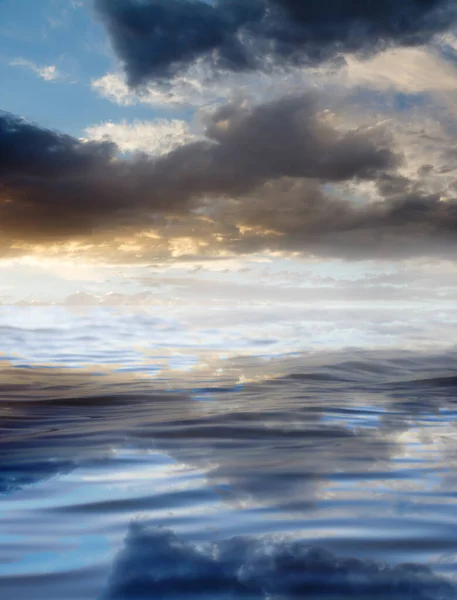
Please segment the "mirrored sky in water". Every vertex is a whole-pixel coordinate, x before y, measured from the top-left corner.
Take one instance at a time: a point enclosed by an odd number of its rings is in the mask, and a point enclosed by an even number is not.
[[[423,329],[421,344],[390,345],[379,327],[389,317],[382,311],[369,313],[374,328],[368,343],[346,347],[339,336],[334,343],[304,345],[303,336],[268,313],[253,324],[218,308],[198,327],[197,311],[184,317],[184,310],[167,319],[143,310],[103,308],[11,307],[4,312],[3,338],[8,344],[0,374],[2,422],[0,577],[5,590],[14,597],[28,599],[31,586],[44,598],[95,598],[173,598],[192,591],[197,597],[267,597],[272,591],[293,598],[312,593],[324,598],[337,591],[340,597],[423,598],[455,598],[453,579],[456,558],[454,501],[456,476],[455,435],[455,350],[447,338],[434,339],[430,328]],[[328,309],[310,311],[308,328],[320,317],[327,330],[368,330],[354,311],[334,312],[342,320],[332,323]],[[279,341],[271,337],[275,327],[282,327]],[[254,327],[257,338],[270,337],[268,344],[250,336]],[[406,328],[414,313],[402,316]],[[451,327],[452,312],[442,329]]]

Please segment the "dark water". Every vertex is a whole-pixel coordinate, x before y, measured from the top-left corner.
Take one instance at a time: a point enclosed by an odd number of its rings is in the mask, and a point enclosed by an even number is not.
[[[204,339],[170,321],[136,320],[138,337],[155,339],[147,349],[132,333],[132,321],[117,319],[115,328],[91,316],[51,326],[39,315],[40,326],[28,321],[3,327],[5,355],[0,377],[0,598],[16,600],[232,598],[285,599],[292,598],[430,600],[457,598],[457,505],[457,402],[457,353],[450,344],[421,347],[377,347],[327,348],[303,347],[303,351],[265,352],[269,332],[261,327],[253,338],[245,334],[225,345],[224,356],[210,342],[224,334],[217,328]],[[257,352],[240,352],[247,339]]]

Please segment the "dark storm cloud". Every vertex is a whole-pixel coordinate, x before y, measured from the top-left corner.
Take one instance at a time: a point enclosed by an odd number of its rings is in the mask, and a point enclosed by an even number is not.
[[[449,581],[437,575],[427,566],[415,563],[392,566],[352,557],[338,557],[328,551],[312,547],[302,541],[280,541],[266,537],[260,538],[239,537],[211,543],[198,547],[182,539],[172,531],[151,527],[141,523],[133,523],[125,542],[125,547],[116,560],[110,584],[106,593],[101,597],[105,600],[144,600],[157,597],[170,600],[182,597],[195,598],[230,599],[245,598],[256,600],[273,597],[288,600],[311,597],[331,600],[346,600],[353,598],[404,600],[454,600],[457,596],[456,587]]]
[[[379,126],[354,128],[342,131],[335,128],[322,108],[322,98],[308,94],[300,97],[288,97],[258,106],[238,103],[227,105],[206,116],[205,137],[200,141],[184,144],[167,154],[158,157],[139,155],[127,159],[120,156],[115,145],[104,142],[86,143],[72,137],[43,129],[7,114],[0,114],[0,226],[2,254],[20,251],[17,244],[82,239],[94,244],[105,244],[115,236],[130,235],[152,228],[157,231],[163,252],[168,252],[168,241],[177,238],[203,240],[203,253],[210,257],[224,251],[241,254],[267,250],[288,251],[352,258],[396,257],[435,254],[454,255],[457,236],[457,201],[446,192],[446,201],[442,201],[442,193],[428,191],[422,179],[411,180],[397,173],[402,161],[385,129]],[[369,202],[354,201],[335,192],[339,185],[349,181],[357,185],[368,183],[378,191],[378,197]]]
[[[225,223],[229,232],[229,224],[240,223],[253,229],[240,236],[232,236],[227,243],[229,249],[239,253],[250,253],[265,250],[306,252],[322,256],[344,257],[352,259],[384,257],[390,258],[435,255],[455,256],[457,229],[457,202],[454,197],[443,201],[439,193],[427,193],[414,182],[402,179],[401,183],[390,182],[385,185],[381,180],[379,186],[382,198],[376,201],[357,204],[323,192],[320,186],[307,180],[284,179],[266,184],[229,207],[221,206],[214,217],[218,222]],[[263,235],[258,235],[258,230],[263,231]]]
[[[0,113],[0,230],[6,238],[19,232],[28,237],[46,238],[54,233],[64,236],[91,223],[90,214],[97,203],[101,202],[100,194],[103,175],[115,155],[116,146],[109,143],[82,143],[74,137],[41,128],[7,113]]]
[[[138,156],[130,160],[116,158],[116,146],[106,143],[84,143],[70,136],[46,130],[5,113],[0,114],[0,172],[1,180],[0,229],[5,239],[28,241],[84,235],[99,229],[145,225],[155,212],[185,212],[205,195],[237,195],[248,192],[266,181],[283,177],[303,177],[334,181],[356,178],[371,178],[395,165],[397,159],[380,132],[357,130],[341,133],[320,121],[315,100],[307,96],[299,98],[289,98],[252,109],[241,106],[226,106],[207,119],[206,141],[186,144],[164,156],[155,158]]]
[[[76,174],[90,170],[107,161],[114,155],[115,145],[106,142],[82,144],[79,140],[71,136],[40,128],[8,113],[0,112],[0,175],[5,176],[9,174],[43,177],[51,177]]]
[[[454,3],[449,0],[393,0],[375,1],[355,0],[309,0],[305,2],[293,0],[158,0],[95,0],[96,8],[107,28],[115,51],[122,62],[130,85],[137,86],[151,79],[165,80],[171,77],[203,56],[215,70],[245,70],[266,68],[273,62],[295,64],[315,63],[332,58],[343,52],[373,52],[390,44],[403,45],[417,45],[427,42],[434,34],[450,27],[456,18],[457,12]]]
[[[209,120],[206,135],[218,144],[212,147],[212,159],[222,172],[240,175],[244,169],[248,176],[256,177],[258,181],[290,177],[301,177],[331,181],[346,180],[354,177],[370,179],[376,177],[377,173],[396,165],[398,160],[389,147],[389,140],[382,129],[356,129],[341,134],[319,116],[317,104],[311,94],[304,97],[288,97],[250,109],[239,104],[230,105],[220,108]]]

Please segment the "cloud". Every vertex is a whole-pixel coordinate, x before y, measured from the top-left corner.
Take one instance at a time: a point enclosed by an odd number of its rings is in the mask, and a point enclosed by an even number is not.
[[[339,66],[328,64],[305,68],[298,66],[283,68],[277,65],[267,73],[259,71],[251,72],[222,71],[216,79],[201,59],[190,66],[183,72],[172,77],[165,87],[161,82],[150,81],[137,89],[129,88],[123,73],[112,72],[92,81],[91,86],[96,93],[121,106],[130,106],[141,104],[157,107],[193,106],[198,107],[224,103],[248,98],[258,103],[276,99],[284,94],[284,90],[298,94],[313,87],[339,97],[374,90],[383,94],[377,99],[391,102],[396,93],[412,95],[427,94],[446,101],[450,105],[454,105],[454,96],[457,91],[457,77],[456,62],[448,57],[451,39],[447,44],[438,44],[409,48],[388,48],[369,58],[347,53]]]
[[[91,86],[96,93],[121,106],[132,106],[140,103],[156,107],[171,106],[204,106],[238,99],[240,95],[265,99],[275,97],[281,94],[283,90],[302,92],[304,88],[304,77],[302,73],[298,74],[297,70],[290,74],[282,70],[278,70],[271,74],[267,75],[263,73],[242,73],[224,72],[222,76],[214,80],[210,80],[210,71],[200,61],[187,69],[185,73],[173,77],[166,87],[153,81],[135,90],[128,87],[124,74],[112,72],[92,81]]]
[[[174,599],[184,595],[190,598],[207,597],[229,599],[241,598],[258,599],[268,598],[297,599],[308,597],[338,600],[353,598],[389,598],[393,600],[452,600],[457,598],[457,591],[453,583],[435,574],[427,566],[415,563],[392,566],[353,557],[338,557],[326,550],[312,547],[302,541],[283,541],[273,538],[259,538],[239,537],[197,546],[182,539],[172,531],[153,527],[138,522],[132,524],[123,549],[116,561],[108,590],[102,597],[106,600],[117,600],[132,598],[139,600],[155,597]]]
[[[301,97],[288,97],[251,108],[242,103],[236,103],[219,108],[207,120],[206,136],[217,143],[209,148],[215,167],[228,174],[236,174],[239,178],[244,171],[248,179],[261,181],[286,177],[302,177],[332,181],[346,180],[354,177],[371,179],[378,173],[395,166],[399,161],[389,147],[389,139],[381,129],[354,130],[340,133],[325,122],[325,115],[320,114],[316,99],[309,94]]]
[[[227,233],[220,226],[221,234],[226,240],[226,247],[240,253],[258,252],[262,250],[300,252],[321,256],[353,258],[390,258],[443,253],[455,256],[454,234],[457,224],[457,203],[452,199],[443,201],[438,194],[429,194],[420,190],[415,183],[409,180],[387,178],[378,182],[381,197],[377,200],[360,204],[352,203],[323,192],[316,184],[308,181],[283,180],[267,184],[228,206],[224,204],[213,208],[213,221],[225,224]],[[229,237],[230,226],[235,227],[237,235]],[[281,208],[277,206],[280,198]]]
[[[155,214],[185,214],[199,206],[205,196],[237,196],[252,190],[266,181],[287,177],[303,177],[333,181],[355,178],[369,179],[395,165],[397,159],[380,130],[355,130],[340,133],[321,119],[314,97],[304,96],[290,98],[255,108],[239,105],[227,106],[206,117],[205,140],[184,144],[162,156],[149,157],[141,156],[131,160],[117,159],[117,146],[108,142],[84,142],[63,134],[43,129],[6,113],[0,115],[0,172],[3,176],[1,195],[1,230],[5,238],[20,241],[41,241],[55,237],[63,239],[72,235],[87,234],[112,227],[145,226],[153,220]]]
[[[90,143],[84,144],[71,136],[44,129],[8,113],[1,112],[0,117],[0,144],[1,154],[0,171],[3,177],[24,175],[30,177],[50,177],[77,174],[107,162],[113,157],[115,148],[113,144],[105,143]]]
[[[357,105],[357,111],[369,113],[371,119],[381,110],[396,108],[396,118],[414,117],[419,111],[421,120],[443,120],[442,109],[456,117],[457,79],[457,43],[453,35],[438,35],[432,43],[416,47],[389,47],[370,57],[347,53],[341,56],[342,61],[338,65],[326,63],[305,68],[299,65],[273,66],[268,72],[258,71],[220,71],[216,77],[202,59],[186,67],[184,71],[172,76],[167,82],[150,81],[135,89],[129,88],[124,73],[112,72],[92,81],[92,88],[96,93],[121,106],[130,106],[141,104],[156,107],[202,107],[248,99],[259,104],[281,98],[285,90],[290,94],[303,94],[303,90],[316,89],[339,102],[345,99],[346,111],[351,104]],[[402,96],[408,104],[408,111],[400,110],[398,103]]]
[[[45,238],[51,234],[64,236],[90,222],[91,206],[97,205],[93,201],[94,195],[103,203],[103,191],[100,178],[106,175],[115,152],[115,145],[108,143],[82,143],[71,136],[43,129],[7,113],[0,113],[0,173],[2,177],[0,212],[2,216],[1,231],[7,238],[19,232],[34,239]]]
[[[87,252],[95,258],[132,262],[157,260],[188,255],[207,257],[265,252],[290,253],[353,259],[391,258],[432,255],[455,257],[455,232],[457,228],[455,153],[452,136],[431,138],[428,129],[414,131],[410,122],[388,133],[386,123],[371,122],[362,114],[360,118],[326,109],[326,96],[308,93],[259,104],[237,101],[201,113],[202,134],[194,141],[183,122],[105,125],[88,133],[102,140],[84,141],[44,129],[7,114],[0,116],[0,172],[3,176],[0,207],[3,254],[25,253],[38,244],[72,244],[71,251]],[[118,152],[137,149],[151,152],[121,159]],[[66,247],[57,245],[54,252],[61,256]],[[398,148],[404,148],[405,156],[399,155]],[[105,140],[114,138],[119,145]]]
[[[457,90],[457,71],[453,63],[445,60],[438,51],[432,48],[423,46],[412,48],[390,48],[376,55],[370,60],[365,60],[353,55],[348,55],[345,60],[345,64],[335,77],[337,83],[345,86],[371,88],[382,90],[395,90],[411,94],[419,94],[425,92],[444,92]],[[430,77],[430,73],[434,73],[434,77]]]
[[[115,103],[124,106],[128,106],[136,104],[138,100],[135,94],[131,91],[121,77],[115,73],[109,73],[100,78],[93,80],[90,86],[101,95]],[[156,103],[155,99],[154,99],[147,103],[154,104],[162,104],[160,96]]]
[[[92,80],[92,89],[100,95],[121,106],[130,106],[138,104],[144,104],[156,107],[165,107],[188,106],[199,107],[230,102],[248,98],[253,99],[258,103],[280,98],[286,89],[289,94],[300,94],[314,85],[313,77],[319,77],[322,73],[329,78],[337,69],[331,66],[303,69],[302,67],[286,68],[279,66],[274,67],[267,73],[261,71],[249,72],[235,72],[227,70],[221,71],[216,78],[204,60],[200,59],[195,63],[191,64],[181,73],[174,75],[164,86],[163,82],[150,81],[139,88],[133,89],[129,87],[124,74],[118,71],[109,72],[100,78]]]
[[[56,65],[50,65],[41,67],[32,61],[20,58],[10,62],[10,65],[15,66],[22,66],[27,68],[33,71],[40,77],[46,81],[54,81],[62,77],[58,70]]]
[[[197,140],[197,136],[191,133],[189,124],[185,121],[174,119],[157,119],[153,121],[136,121],[129,123],[124,120],[119,123],[107,122],[85,128],[85,134],[90,141],[106,141],[115,143],[122,152],[142,152],[156,156],[166,154],[179,146]]]
[[[268,70],[274,64],[314,64],[331,59],[345,52],[368,53],[382,49],[390,45],[413,46],[425,43],[435,34],[449,29],[457,16],[455,5],[448,0],[401,0],[397,2],[367,3],[359,0],[342,4],[339,0],[315,1],[303,3],[292,0],[217,0],[211,4],[202,0],[149,0],[145,2],[134,0],[97,0],[96,5],[99,14],[108,31],[113,46],[125,70],[129,86],[137,87],[151,80],[168,80],[202,57],[214,71]]]

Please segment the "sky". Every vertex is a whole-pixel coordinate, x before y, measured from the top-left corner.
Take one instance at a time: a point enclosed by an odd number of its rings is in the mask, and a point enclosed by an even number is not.
[[[421,305],[451,307],[457,296],[457,36],[457,6],[449,0],[403,0],[380,2],[325,0],[69,0],[0,0],[0,303],[101,303],[323,304],[346,303],[362,307]]]

